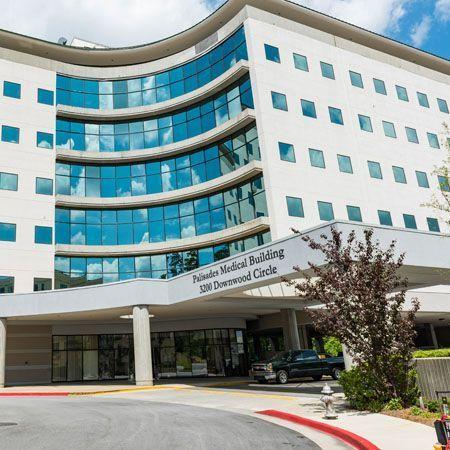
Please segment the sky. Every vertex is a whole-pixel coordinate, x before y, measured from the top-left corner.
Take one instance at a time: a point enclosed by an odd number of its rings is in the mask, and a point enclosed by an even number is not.
[[[75,37],[113,47],[117,47],[141,44],[158,40],[184,30],[203,19],[224,2],[224,0],[1,0],[0,28],[55,42],[62,36],[70,39]],[[370,30],[443,57],[450,60],[450,0],[290,0]]]

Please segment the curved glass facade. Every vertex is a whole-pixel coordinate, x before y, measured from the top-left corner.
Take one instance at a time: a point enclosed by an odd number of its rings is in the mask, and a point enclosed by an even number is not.
[[[111,210],[88,210],[56,208],[55,216],[56,244],[87,245],[124,245],[166,241],[187,238],[219,231],[250,221],[258,217],[267,216],[267,210],[263,179],[259,177],[237,187],[208,196],[179,203],[172,203],[162,206],[155,206],[147,208]]]
[[[236,83],[209,99],[184,109],[178,110],[171,114],[156,117],[151,119],[126,122],[104,122],[98,123],[56,119],[56,147],[60,149],[68,149],[81,151],[106,152],[137,150],[158,147],[185,140],[206,132],[222,124],[235,117],[245,109],[254,107],[249,77],[245,76]]]
[[[83,165],[71,163],[56,163],[56,194],[67,195],[81,197],[121,197],[136,196],[171,191],[202,183],[214,179],[231,172],[247,164],[253,160],[260,160],[260,153],[256,125],[251,125],[243,130],[211,146],[173,158],[132,164],[108,165]]]
[[[221,75],[239,61],[248,59],[244,30],[241,26],[235,33],[213,49],[201,57],[167,71],[136,78],[107,81],[102,81],[69,77],[57,75],[57,104],[96,109],[118,109],[150,105],[172,99],[200,88]]]
[[[55,256],[55,289],[106,283],[136,278],[169,278],[253,248],[262,244],[270,242],[270,232],[262,233],[240,240],[188,251],[147,256],[100,258],[68,257]]]

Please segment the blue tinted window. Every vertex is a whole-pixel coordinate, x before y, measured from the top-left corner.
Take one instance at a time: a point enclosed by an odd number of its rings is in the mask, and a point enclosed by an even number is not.
[[[408,102],[409,100],[406,88],[396,85],[396,90],[398,99],[404,101]]]
[[[299,54],[293,53],[294,67],[297,69],[305,71],[309,71],[307,57]]]
[[[35,243],[38,244],[52,244],[52,229],[51,227],[39,226],[35,226]]]
[[[373,132],[371,121],[370,117],[364,115],[358,114],[359,123],[360,127],[361,130],[369,132]]]
[[[17,191],[18,189],[18,175],[9,173],[0,172],[0,190],[4,190]]]
[[[323,153],[322,151],[313,149],[309,149],[309,153],[311,166],[322,168],[325,168],[325,163]]]
[[[272,102],[273,108],[276,109],[287,111],[288,109],[286,95],[281,93],[273,92],[274,91],[271,92]]]
[[[370,175],[373,178],[382,179],[382,173],[380,164],[378,162],[368,161],[368,167]]]
[[[16,240],[16,226],[15,224],[7,223],[0,223],[0,241],[4,241],[15,242]]]
[[[53,134],[51,133],[39,132],[38,130],[37,135],[37,147],[51,149],[53,148]]]
[[[318,204],[319,216],[321,220],[328,221],[334,220],[334,215],[333,208],[332,204],[328,202],[318,201],[317,204]]]
[[[397,183],[401,183],[405,184],[406,182],[406,178],[404,170],[402,167],[394,166],[392,168],[393,170],[394,178]]]
[[[419,105],[424,107],[429,108],[429,104],[427,95],[423,93],[419,92],[417,92],[417,94]]]
[[[3,96],[19,99],[21,98],[21,86],[20,84],[7,81],[4,81],[3,88]]]
[[[439,226],[438,219],[434,218],[427,218],[427,223],[429,231],[434,232],[440,232],[440,228]]]
[[[350,78],[351,82],[352,85],[359,88],[364,88],[362,77],[360,73],[349,71]]]
[[[293,162],[295,163],[296,159],[295,160],[295,155],[294,148],[292,144],[289,144],[280,142],[278,143],[279,149],[280,159],[284,161]]]
[[[280,56],[278,48],[268,44],[264,44],[265,54],[267,60],[279,63],[281,62]]]
[[[438,107],[440,111],[444,113],[449,114],[449,110],[448,105],[446,101],[446,100],[438,98],[437,101]]]
[[[362,217],[360,208],[356,206],[351,206],[347,205],[346,207],[349,221],[353,221],[362,222]]]
[[[328,63],[322,62],[320,62],[322,76],[331,79],[335,79],[334,69],[332,65]]]
[[[36,180],[36,194],[49,195],[53,195],[53,180],[51,179],[37,177]]]
[[[296,217],[304,217],[304,214],[302,200],[301,198],[291,197],[287,196],[286,198],[288,213],[289,216]]]
[[[439,149],[440,147],[438,138],[436,134],[427,132],[427,137],[430,147]]]
[[[416,176],[418,184],[419,187],[428,188],[429,188],[429,184],[427,176],[428,175],[424,172],[420,171],[416,171]]]
[[[0,276],[0,294],[10,293],[14,293],[14,277],[8,276]]]
[[[442,191],[446,192],[450,192],[450,190],[449,179],[444,176],[440,175],[438,175],[438,181],[439,187]]]
[[[345,155],[337,155],[339,168],[340,171],[346,173],[353,173],[352,165],[350,157]]]
[[[384,133],[386,137],[397,138],[395,128],[393,123],[385,121],[382,121]]]
[[[301,106],[303,115],[308,117],[315,118],[317,117],[316,112],[315,106],[314,102],[302,99],[301,102]]]
[[[387,95],[387,93],[384,81],[382,80],[376,79],[374,78],[373,80],[375,92],[383,95]]]
[[[403,214],[404,223],[406,228],[415,229],[417,229],[416,221],[414,215],[407,214]]]
[[[387,226],[391,226],[393,225],[391,215],[389,211],[382,210],[378,210],[378,215],[380,224],[383,225]]]
[[[3,142],[18,143],[19,143],[19,128],[5,125],[2,125],[2,134],[1,138]]]
[[[405,128],[406,133],[407,137],[407,140],[412,143],[419,143],[419,142],[416,130],[414,128],[406,127]]]
[[[344,124],[343,119],[342,112],[340,109],[332,107],[328,107],[329,111],[330,121],[333,123],[342,125]]]
[[[46,89],[38,88],[38,103],[49,105],[53,105],[54,103],[54,92]]]

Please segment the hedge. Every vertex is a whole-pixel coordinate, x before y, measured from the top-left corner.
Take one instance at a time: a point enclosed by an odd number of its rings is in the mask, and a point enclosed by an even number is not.
[[[419,350],[414,352],[413,354],[413,358],[427,358],[446,357],[450,357],[450,348],[445,348],[447,349],[441,349],[423,350]]]

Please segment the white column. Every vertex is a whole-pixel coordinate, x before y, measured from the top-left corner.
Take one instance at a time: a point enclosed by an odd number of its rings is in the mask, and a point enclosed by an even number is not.
[[[344,345],[342,345],[344,362],[345,366],[345,370],[350,370],[354,365],[354,363],[353,358],[348,351],[347,347]]]
[[[287,350],[300,350],[300,343],[296,313],[295,309],[287,309],[286,312],[287,325],[286,323],[285,331],[287,332],[289,347]]]
[[[431,322],[429,325],[430,327],[430,331],[433,345],[436,350],[438,348],[438,344],[436,335],[435,331],[434,326]]]
[[[135,381],[136,385],[145,386],[153,386],[152,356],[151,351],[151,345],[150,324],[148,307],[144,305],[133,306],[133,328],[134,344],[135,366]]]
[[[0,388],[3,388],[5,383],[5,377],[6,357],[6,338],[7,326],[7,322],[5,318],[0,318]]]

